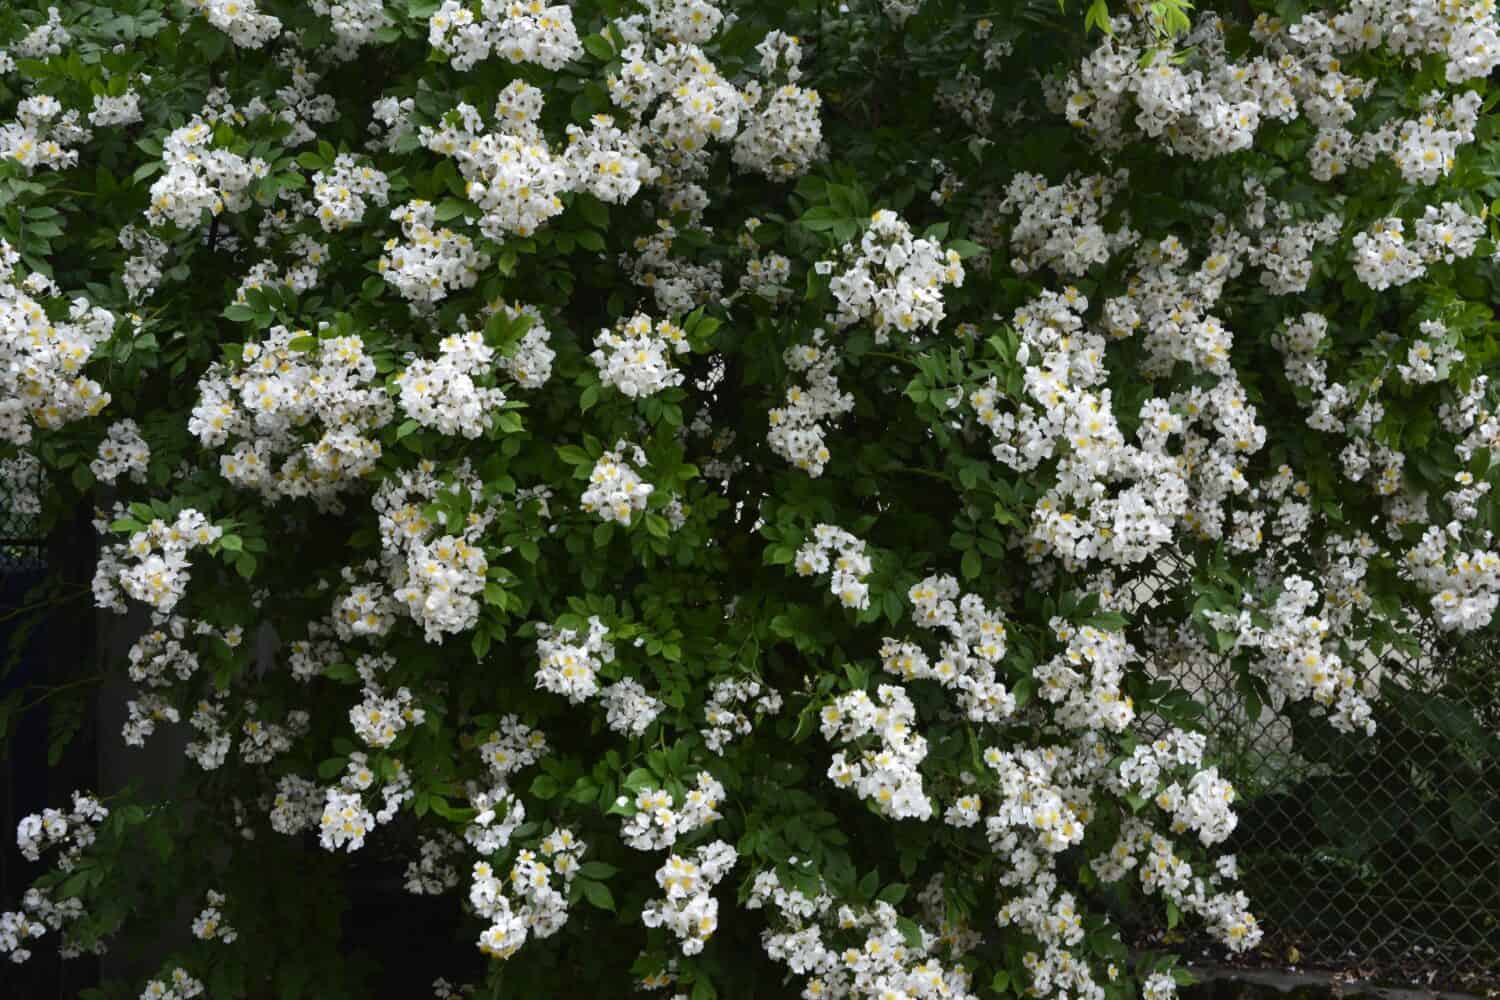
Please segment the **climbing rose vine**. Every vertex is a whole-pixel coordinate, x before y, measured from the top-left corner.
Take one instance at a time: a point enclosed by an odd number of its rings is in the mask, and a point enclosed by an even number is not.
[[[157,743],[188,758],[167,790],[85,789],[20,822],[16,846],[44,874],[0,916],[0,955],[123,949],[161,964],[99,997],[376,997],[386,976],[415,974],[438,995],[936,998],[1015,996],[1166,1000],[1185,979],[1170,956],[1128,946],[1120,921],[1196,928],[1239,953],[1263,936],[1230,854],[1238,795],[1178,670],[1222,656],[1242,712],[1314,716],[1344,733],[1372,733],[1373,711],[1420,637],[1492,630],[1500,595],[1496,504],[1496,222],[1500,150],[1488,79],[1500,56],[1493,0],[1168,2],[1016,0],[346,0],[131,0],[22,3],[0,9],[0,471],[10,507],[54,523],[90,511],[98,537],[93,603],[136,624],[102,669],[130,689],[114,754]],[[373,950],[348,923],[374,908],[412,935],[441,920],[455,946]],[[381,879],[427,901],[370,901]]]

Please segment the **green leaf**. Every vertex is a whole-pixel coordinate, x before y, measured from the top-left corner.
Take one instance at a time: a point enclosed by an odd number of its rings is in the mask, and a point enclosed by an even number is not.
[[[612,894],[607,885],[601,882],[584,879],[580,879],[584,897],[589,903],[597,908],[613,912],[615,908],[615,904]]]
[[[615,58],[615,51],[613,45],[607,37],[598,34],[586,36],[582,41],[582,45],[587,53],[602,62],[608,62]]]
[[[530,787],[530,791],[533,796],[544,801],[554,798],[560,793],[561,789],[557,780],[549,775],[543,774],[537,776],[533,781]]]

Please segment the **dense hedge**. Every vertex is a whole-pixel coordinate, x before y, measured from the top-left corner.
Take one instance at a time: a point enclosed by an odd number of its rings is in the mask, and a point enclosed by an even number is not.
[[[1228,653],[1246,711],[1308,711],[1343,731],[1367,732],[1396,656],[1426,627],[1457,634],[1490,628],[1500,589],[1490,457],[1500,441],[1494,402],[1496,127],[1486,83],[1500,50],[1491,0],[1076,4],[1018,0],[488,1],[124,0],[0,9],[0,466],[11,504],[55,523],[92,504],[101,541],[93,599],[104,610],[150,609],[151,623],[119,664],[135,686],[124,743],[180,738],[192,763],[170,797],[83,793],[21,823],[19,850],[54,866],[0,921],[0,952],[171,949],[153,981],[106,984],[95,996],[366,997],[413,973],[443,994],[596,996],[637,986],[706,997],[1171,996],[1182,977],[1169,957],[1127,951],[1115,915],[1200,926],[1237,951],[1262,935],[1221,845],[1237,817],[1176,665]],[[390,946],[437,913],[450,913],[458,952]],[[371,918],[381,872],[431,901]],[[1186,572],[1143,613],[1138,584],[1170,562]],[[42,687],[0,702],[5,719],[55,692]]]

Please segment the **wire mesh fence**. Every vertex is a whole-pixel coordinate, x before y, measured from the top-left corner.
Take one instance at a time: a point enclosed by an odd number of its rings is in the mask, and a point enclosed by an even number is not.
[[[42,487],[40,467],[30,468],[20,463],[0,463],[0,573],[15,573],[39,570],[45,567],[44,540],[40,527],[37,497]]]
[[[1251,714],[1227,658],[1202,656],[1154,666],[1190,691],[1204,708],[1211,749],[1240,793],[1240,824],[1226,848],[1238,855],[1242,883],[1266,932],[1263,961],[1352,969],[1410,983],[1500,987],[1500,648],[1495,637],[1457,647],[1431,635],[1415,654],[1388,653],[1378,658],[1368,649],[1349,649],[1345,658],[1380,676],[1375,736],[1342,733],[1298,705]],[[1178,563],[1136,584],[1137,618],[1168,620],[1169,604],[1187,567]]]

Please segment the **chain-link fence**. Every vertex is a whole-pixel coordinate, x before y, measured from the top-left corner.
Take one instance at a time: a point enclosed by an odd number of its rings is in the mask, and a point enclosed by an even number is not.
[[[21,573],[39,570],[45,567],[44,541],[39,523],[39,494],[43,486],[40,468],[18,462],[0,463],[0,573]]]
[[[1200,656],[1154,666],[1192,692],[1203,706],[1212,750],[1240,793],[1240,824],[1226,848],[1239,856],[1242,883],[1266,932],[1259,961],[1270,964],[1322,966],[1411,983],[1476,988],[1500,986],[1500,640],[1490,638],[1457,646],[1434,635],[1413,655],[1350,649],[1344,659],[1380,676],[1375,735],[1341,733],[1300,705],[1248,714],[1244,687],[1225,658]],[[1137,613],[1142,620],[1180,618],[1183,608],[1168,605],[1187,567],[1181,565],[1136,585]]]

